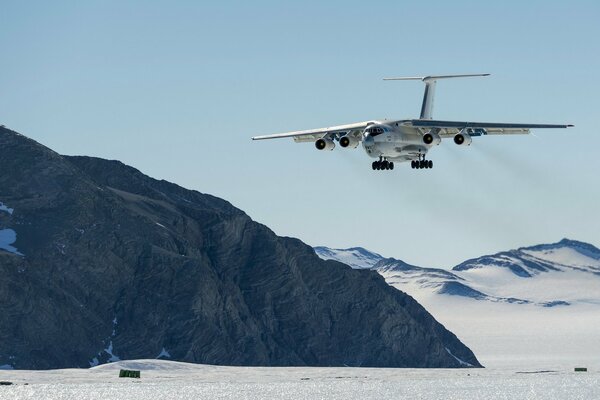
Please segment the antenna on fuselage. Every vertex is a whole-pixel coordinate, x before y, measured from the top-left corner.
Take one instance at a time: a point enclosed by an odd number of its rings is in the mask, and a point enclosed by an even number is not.
[[[477,77],[488,76],[491,74],[464,74],[460,75],[450,75],[436,76],[414,77],[399,77],[385,78],[382,80],[420,80],[425,82],[425,88],[421,110],[420,119],[432,119],[432,112],[436,80],[441,79],[471,77]]]

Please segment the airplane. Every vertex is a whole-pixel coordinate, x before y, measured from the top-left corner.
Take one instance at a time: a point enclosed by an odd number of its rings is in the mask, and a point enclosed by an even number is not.
[[[441,79],[488,76],[491,74],[463,74],[461,75],[449,75],[414,77],[403,77],[383,78],[387,81],[404,80],[420,80],[426,84],[419,119],[389,120],[373,120],[336,126],[252,137],[252,140],[259,140],[283,138],[292,138],[296,143],[313,142],[318,150],[334,150],[337,141],[342,148],[355,148],[361,143],[368,156],[376,159],[372,164],[372,170],[394,170],[394,163],[410,161],[412,169],[433,169],[433,161],[425,158],[431,148],[440,144],[443,138],[452,138],[455,144],[461,146],[470,146],[474,137],[489,135],[529,134],[530,129],[549,128],[568,128],[574,125],[529,124],[517,123],[499,123],[437,120],[432,118],[432,113],[436,82]]]

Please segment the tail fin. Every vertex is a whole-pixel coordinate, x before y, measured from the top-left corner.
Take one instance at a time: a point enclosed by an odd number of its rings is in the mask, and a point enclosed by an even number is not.
[[[402,77],[384,78],[384,80],[420,80],[426,83],[421,110],[420,119],[432,119],[433,102],[435,90],[435,84],[438,79],[456,78],[467,77],[475,77],[488,76],[491,74],[464,74],[460,75],[444,75],[436,76],[414,77]]]

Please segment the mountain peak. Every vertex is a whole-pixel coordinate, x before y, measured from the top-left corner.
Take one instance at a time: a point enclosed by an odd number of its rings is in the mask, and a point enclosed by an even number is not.
[[[319,257],[326,260],[333,260],[341,262],[355,269],[370,269],[381,260],[385,258],[377,253],[368,250],[362,247],[354,247],[343,249],[335,249],[323,246],[318,246],[313,248]]]

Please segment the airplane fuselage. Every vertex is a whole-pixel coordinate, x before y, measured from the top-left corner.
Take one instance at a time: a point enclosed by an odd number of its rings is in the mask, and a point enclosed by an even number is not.
[[[423,142],[423,136],[421,132],[415,128],[394,123],[377,122],[364,130],[362,143],[363,148],[369,157],[377,159],[384,159],[393,162],[399,162],[417,160],[421,157],[425,156],[433,144],[428,145]]]

